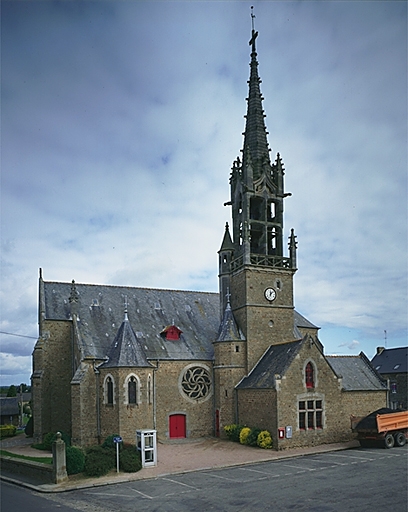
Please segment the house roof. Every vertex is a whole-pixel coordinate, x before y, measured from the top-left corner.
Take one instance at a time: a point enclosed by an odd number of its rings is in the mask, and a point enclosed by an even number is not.
[[[3,416],[11,416],[18,415],[19,413],[18,398],[16,397],[7,397],[5,398],[0,398],[0,415]]]
[[[276,383],[276,378],[280,378],[284,374],[301,347],[303,340],[279,344],[270,346],[247,377],[244,377],[236,387],[238,389],[263,389],[274,388]]]
[[[361,352],[359,355],[335,356],[326,356],[326,359],[337,375],[342,378],[342,388],[346,391],[352,391],[365,390],[365,391],[386,389],[387,385],[386,383],[374,369],[365,355]]]
[[[384,348],[381,352],[376,354],[371,361],[372,366],[381,374],[406,373],[408,372],[408,347],[399,347],[401,348],[386,349]]]

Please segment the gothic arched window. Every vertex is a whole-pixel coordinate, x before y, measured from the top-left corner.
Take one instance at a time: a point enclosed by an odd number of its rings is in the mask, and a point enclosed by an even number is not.
[[[305,376],[306,388],[311,389],[309,388],[314,388],[314,370],[313,366],[311,362],[308,362],[305,369]]]
[[[106,403],[110,405],[113,405],[113,381],[111,377],[109,375],[106,380]]]
[[[128,403],[131,404],[137,404],[137,382],[135,377],[131,376],[128,382]]]

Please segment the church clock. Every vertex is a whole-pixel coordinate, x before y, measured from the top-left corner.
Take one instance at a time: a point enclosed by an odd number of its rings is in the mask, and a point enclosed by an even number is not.
[[[276,291],[272,288],[267,288],[264,293],[266,299],[271,302],[276,298]]]

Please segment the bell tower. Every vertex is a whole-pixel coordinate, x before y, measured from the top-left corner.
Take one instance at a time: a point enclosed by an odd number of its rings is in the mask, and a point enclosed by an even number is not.
[[[232,239],[227,226],[220,252],[220,289],[221,311],[226,308],[225,290],[228,285],[230,292],[230,302],[233,315],[246,340],[246,373],[250,371],[268,347],[273,344],[294,340],[294,318],[293,277],[296,270],[296,239],[293,228],[289,240],[289,256],[284,256],[283,229],[284,198],[290,195],[284,191],[284,167],[281,155],[277,153],[275,160],[271,163],[261,92],[256,47],[257,33],[252,25],[250,73],[246,120],[242,152],[242,158],[238,157],[233,163],[230,179],[230,200],[226,205],[232,206]]]

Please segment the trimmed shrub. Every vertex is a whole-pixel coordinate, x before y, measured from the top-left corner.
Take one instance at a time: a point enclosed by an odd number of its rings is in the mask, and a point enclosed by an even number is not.
[[[135,446],[128,444],[124,444],[120,454],[119,461],[120,469],[124,471],[129,473],[131,472],[135,472],[139,471],[142,467],[140,456]]]
[[[271,439],[271,435],[268,430],[264,430],[259,433],[257,440],[257,445],[261,448],[268,449],[272,448],[273,444],[272,437]]]
[[[244,445],[249,443],[247,441],[249,436],[251,432],[251,429],[248,427],[245,427],[241,429],[239,437],[239,442]]]
[[[250,446],[257,446],[257,441],[259,433],[260,435],[261,430],[256,428],[252,429],[248,435],[246,440],[246,444]]]
[[[66,446],[66,464],[67,474],[70,475],[81,473],[83,472],[85,463],[85,454],[81,448],[72,446]]]
[[[52,449],[52,444],[54,437],[55,434],[51,432],[45,435],[41,444],[42,444],[44,448],[42,449],[49,451],[53,450]]]
[[[17,428],[13,425],[1,425],[0,428],[0,439],[2,439],[6,437],[11,437],[16,435],[16,432]]]
[[[28,421],[26,426],[25,427],[25,435],[28,437],[33,437],[34,425],[34,423],[33,416],[31,416]]]
[[[107,474],[111,470],[115,468],[115,453],[114,449],[105,448],[102,446],[94,446],[87,449],[86,453],[84,469],[84,473],[88,476],[94,476],[98,477]]]
[[[231,424],[233,425],[227,425],[223,428],[229,440],[236,442],[240,442],[240,433],[243,428],[243,426],[235,424]]]
[[[105,439],[102,445],[103,448],[115,448],[116,450],[116,442],[115,444],[113,440],[115,437],[119,437],[119,434],[112,434]],[[123,443],[119,443],[120,445]]]

